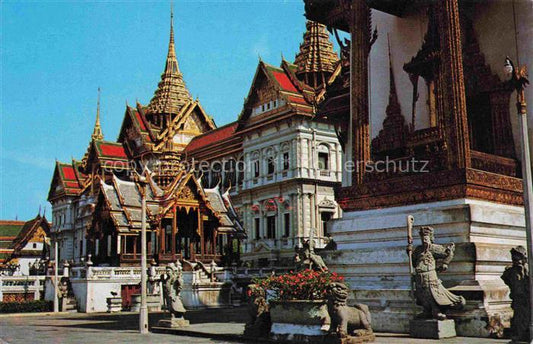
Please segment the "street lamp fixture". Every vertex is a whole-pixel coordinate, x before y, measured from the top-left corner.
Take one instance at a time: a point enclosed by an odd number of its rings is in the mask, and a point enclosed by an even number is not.
[[[522,149],[522,168],[523,192],[525,216],[528,259],[530,293],[529,298],[530,302],[533,302],[533,216],[533,184],[531,166],[531,161],[528,134],[527,115],[527,105],[525,99],[525,88],[529,83],[527,76],[527,70],[526,66],[515,66],[510,58],[506,57],[504,68],[504,72],[511,77],[510,81],[517,94],[517,99],[516,103],[519,120],[520,134]],[[529,326],[530,338],[533,342],[533,316],[531,316]]]

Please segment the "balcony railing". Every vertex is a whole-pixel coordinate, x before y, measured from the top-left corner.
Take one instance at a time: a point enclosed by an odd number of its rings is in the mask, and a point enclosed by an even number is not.
[[[3,294],[34,294],[34,299],[39,299],[40,295],[44,290],[44,284],[46,276],[0,276],[0,301],[3,301]]]

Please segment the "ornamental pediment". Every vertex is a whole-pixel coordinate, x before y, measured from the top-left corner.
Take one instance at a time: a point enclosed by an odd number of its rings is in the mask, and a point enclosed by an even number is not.
[[[327,198],[323,198],[325,199],[323,200],[319,203],[319,207],[322,208],[336,208],[337,206],[336,202]]]

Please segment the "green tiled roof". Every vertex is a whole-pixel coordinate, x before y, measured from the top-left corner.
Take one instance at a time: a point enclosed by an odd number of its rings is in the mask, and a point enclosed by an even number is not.
[[[9,258],[11,257],[11,253],[0,253],[0,260],[4,260]]]
[[[23,223],[19,225],[11,224],[0,224],[0,236],[11,236],[16,237],[19,233],[23,227]]]
[[[12,243],[12,241],[0,241],[0,249],[6,249],[10,248],[10,247]]]

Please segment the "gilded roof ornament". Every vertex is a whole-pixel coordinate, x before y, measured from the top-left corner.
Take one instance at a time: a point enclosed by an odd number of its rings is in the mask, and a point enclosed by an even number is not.
[[[103,140],[104,137],[103,134],[100,123],[100,86],[98,89],[97,107],[97,111],[95,124],[92,135],[91,136],[92,140]]]
[[[175,49],[173,23],[173,12],[171,8],[170,33],[170,38],[168,52],[166,60],[165,69],[161,76],[161,80],[155,93],[148,106],[148,113],[178,113],[182,106],[187,102],[193,100],[186,86],[179,68],[178,62],[176,56]]]
[[[298,76],[310,73],[327,73],[331,74],[335,69],[338,58],[337,54],[333,51],[333,44],[330,40],[325,25],[312,21],[308,20],[306,24],[306,31],[303,36],[303,41],[300,45],[300,52],[296,55],[294,63],[297,67],[297,71],[296,72]]]

